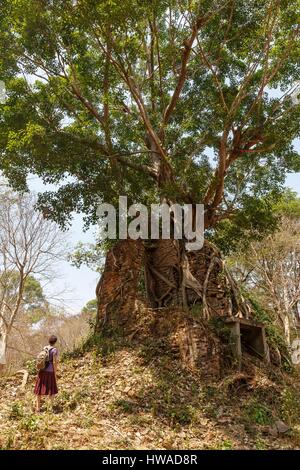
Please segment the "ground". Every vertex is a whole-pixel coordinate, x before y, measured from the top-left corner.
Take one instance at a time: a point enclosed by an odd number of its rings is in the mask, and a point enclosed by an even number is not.
[[[20,388],[21,380],[15,376],[0,379],[1,391],[0,414],[0,449],[206,449],[291,449],[300,448],[300,417],[297,374],[287,374],[281,371],[268,370],[257,362],[247,371],[240,373],[233,370],[222,378],[209,381],[196,372],[185,369],[169,354],[163,354],[160,345],[124,346],[104,350],[94,346],[86,350],[78,350],[63,359],[59,368],[59,393],[55,401],[54,411],[46,402],[40,415],[33,412],[33,398],[34,374],[30,374],[25,391]],[[282,420],[290,430],[282,434],[277,433],[273,423]]]

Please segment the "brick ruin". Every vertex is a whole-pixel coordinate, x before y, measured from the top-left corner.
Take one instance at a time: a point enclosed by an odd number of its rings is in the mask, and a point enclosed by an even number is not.
[[[220,339],[211,331],[207,330],[207,321],[212,318],[232,318],[244,319],[250,324],[252,320],[251,306],[242,296],[226,267],[218,250],[210,243],[206,241],[201,251],[180,253],[181,246],[173,240],[159,240],[154,243],[130,240],[121,240],[108,252],[103,273],[97,287],[98,310],[96,330],[108,327],[126,336],[132,341],[153,337],[160,337],[167,341],[169,346],[186,367],[199,370],[205,375],[219,376],[222,359]],[[197,311],[197,315],[192,314]]]

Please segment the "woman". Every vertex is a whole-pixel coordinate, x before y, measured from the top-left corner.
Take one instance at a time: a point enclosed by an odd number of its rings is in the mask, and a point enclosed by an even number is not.
[[[34,390],[35,395],[37,395],[36,408],[36,412],[39,413],[41,408],[41,397],[47,395],[48,395],[52,401],[54,397],[58,392],[58,390],[56,381],[57,367],[58,351],[55,345],[57,341],[57,337],[53,334],[49,339],[49,343],[48,347],[49,351],[49,362],[47,362],[45,368],[39,371]]]

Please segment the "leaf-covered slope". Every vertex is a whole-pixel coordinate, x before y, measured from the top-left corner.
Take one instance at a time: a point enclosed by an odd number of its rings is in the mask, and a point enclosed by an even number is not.
[[[248,371],[241,374],[233,373],[221,381],[208,383],[195,374],[181,368],[167,355],[157,358],[156,345],[150,345],[141,349],[122,348],[102,358],[92,351],[73,358],[66,359],[61,363],[59,373],[59,394],[55,400],[54,413],[45,404],[41,414],[37,415],[32,411],[34,375],[30,376],[25,392],[19,388],[21,381],[15,376],[1,380],[0,423],[0,448],[5,449],[194,449],[253,449],[300,448],[299,407],[299,398],[292,384],[295,380],[281,375],[272,380],[265,371],[252,364]],[[276,436],[274,424],[280,418],[290,427],[290,431]]]

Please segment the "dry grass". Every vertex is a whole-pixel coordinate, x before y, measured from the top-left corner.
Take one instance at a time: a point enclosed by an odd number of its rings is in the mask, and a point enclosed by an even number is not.
[[[276,380],[270,378],[267,371],[257,370],[254,376],[233,374],[222,381],[208,383],[203,381],[200,376],[184,370],[171,357],[163,356],[158,359],[154,354],[150,356],[138,348],[133,349],[126,346],[116,350],[105,357],[97,354],[96,349],[86,353],[80,357],[67,359],[61,363],[59,373],[59,394],[56,399],[54,413],[45,404],[43,413],[37,415],[32,411],[34,375],[30,377],[26,390],[22,392],[15,377],[1,379],[0,426],[0,448],[5,449],[286,449],[300,447],[300,432],[297,426],[299,415],[299,401],[291,379],[280,374]],[[273,437],[268,430],[276,418],[290,421],[291,431],[283,437]]]

